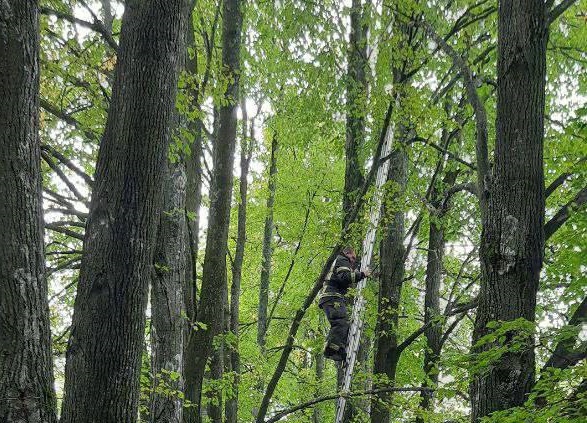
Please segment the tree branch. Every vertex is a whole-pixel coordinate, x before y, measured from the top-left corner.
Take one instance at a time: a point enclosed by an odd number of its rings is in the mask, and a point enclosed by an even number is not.
[[[41,155],[43,159],[49,166],[59,177],[66,185],[73,194],[74,194],[78,201],[80,201],[85,204],[88,203],[86,198],[79,192],[75,186],[64,173],[53,161],[45,151],[41,151]]]
[[[344,241],[363,204],[365,195],[372,183],[381,162],[380,160],[375,159],[368,174],[365,179],[363,184],[348,218],[347,223],[341,232],[339,240],[337,244],[332,250],[311,290],[305,299],[303,304],[297,311],[289,331],[286,343],[274,372],[268,384],[257,414],[256,423],[263,423],[269,407],[269,402],[286,367],[289,356],[292,350],[296,334],[307,309],[310,307],[321,288],[324,280],[332,263],[343,248]],[[389,127],[394,106],[396,102],[396,96],[393,95],[389,103],[380,134],[378,143],[374,157],[377,158],[381,156],[381,152],[385,143],[386,134]]]
[[[42,14],[47,15],[51,15],[77,25],[90,29],[99,34],[103,37],[106,42],[113,50],[118,51],[118,44],[114,39],[111,34],[100,20],[96,20],[93,22],[89,22],[78,18],[68,13],[60,11],[54,10],[45,6],[41,6],[39,9]]]
[[[77,174],[92,188],[94,182],[93,179],[70,160],[61,153],[54,148],[47,144],[42,144],[41,149],[49,153],[57,159],[71,170]]]
[[[544,227],[545,237],[545,241],[548,241],[551,236],[568,220],[571,215],[572,210],[581,206],[587,202],[587,187],[584,187],[575,197],[575,198],[566,204],[546,223]]]
[[[564,0],[556,6],[551,9],[548,14],[546,23],[548,27],[570,7],[577,1],[575,0]]]
[[[53,231],[56,232],[64,234],[82,241],[84,240],[84,235],[66,228],[64,226],[52,224],[53,223],[45,223],[45,228]]]
[[[41,97],[40,101],[40,105],[44,110],[67,123],[75,128],[81,132],[89,139],[99,143],[100,139],[98,135],[91,131],[82,127],[81,123],[76,119],[64,111],[60,110],[55,106],[50,103]]]
[[[356,392],[352,393],[348,392],[341,392],[334,394],[322,396],[290,408],[277,411],[274,416],[265,421],[265,423],[274,423],[286,416],[300,410],[310,407],[319,403],[340,398],[340,397],[349,398],[372,395],[389,392],[430,392],[434,389],[422,387],[389,387],[385,388],[381,388]]]
[[[476,131],[476,142],[477,170],[479,190],[479,198],[482,204],[482,210],[486,209],[483,205],[486,201],[485,194],[488,190],[489,174],[488,140],[487,119],[485,107],[481,101],[476,89],[472,72],[461,56],[437,34],[430,24],[422,19],[421,23],[433,39],[450,58],[451,58],[463,77],[468,99],[475,113]]]
[[[580,360],[587,356],[587,343],[583,342],[578,348],[574,348],[578,336],[578,332],[577,335],[570,338],[565,338],[558,343],[553,353],[542,369],[543,373],[549,367],[553,368],[564,369],[574,365]],[[568,326],[577,326],[582,325],[587,322],[587,297],[585,297],[573,314],[568,323]]]

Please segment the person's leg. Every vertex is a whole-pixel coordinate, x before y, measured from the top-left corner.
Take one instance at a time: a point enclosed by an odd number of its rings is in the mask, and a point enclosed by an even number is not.
[[[336,299],[326,302],[322,307],[331,326],[327,339],[327,344],[325,350],[325,356],[338,361],[344,360],[345,356],[345,351],[349,325],[348,324],[346,306],[343,300]]]

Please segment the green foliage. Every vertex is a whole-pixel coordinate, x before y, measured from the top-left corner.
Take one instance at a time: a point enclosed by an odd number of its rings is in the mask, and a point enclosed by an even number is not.
[[[239,421],[251,421],[278,360],[292,321],[340,234],[345,165],[347,67],[349,7],[340,1],[295,1],[246,2],[242,55],[241,92],[246,101],[249,120],[259,110],[253,125],[255,140],[249,178],[246,251],[243,264],[239,338],[230,333],[217,337],[214,345],[240,351],[242,373],[239,386]],[[373,2],[362,18],[369,26],[369,91],[351,106],[351,115],[366,117],[365,141],[359,148],[359,160],[368,170],[392,93],[402,94],[391,118],[397,133],[403,127],[407,135],[402,146],[408,158],[408,180],[404,193],[391,181],[385,185],[385,210],[377,240],[381,239],[395,212],[405,212],[406,247],[410,247],[399,308],[377,312],[378,282],[368,284],[365,331],[372,340],[377,320],[398,313],[397,335],[400,343],[423,325],[428,233],[431,223],[443,229],[446,243],[440,292],[442,315],[448,305],[468,303],[478,296],[480,268],[477,258],[481,234],[478,201],[467,191],[454,192],[442,214],[438,207],[451,187],[445,175],[456,173],[455,185],[475,184],[475,119],[452,61],[437,50],[418,28],[407,25],[414,44],[406,43],[400,28],[408,16],[423,16],[443,36],[459,22],[468,24],[446,40],[466,60],[478,78],[478,92],[487,109],[491,152],[495,136],[497,35],[496,2],[432,1],[425,3],[412,0],[401,2]],[[587,216],[584,205],[572,210],[571,217],[547,242],[535,321],[493,322],[475,347],[492,346],[479,354],[470,354],[474,312],[435,318],[443,332],[451,328],[434,371],[440,379],[432,410],[419,410],[419,395],[395,394],[388,404],[393,421],[407,421],[419,414],[427,422],[468,421],[468,384],[471,376],[485,371],[504,355],[534,348],[540,369],[560,341],[576,337],[579,329],[565,324],[587,293]],[[53,16],[41,16],[41,141],[63,155],[91,178],[109,106],[117,55],[100,34]],[[587,4],[582,0],[551,27],[548,48],[544,164],[546,187],[566,172],[569,176],[546,200],[547,221],[584,187],[587,174],[587,81],[585,44],[587,27],[580,12]],[[204,210],[208,207],[209,172],[215,140],[214,109],[222,105],[228,81],[221,66],[221,23],[216,1],[197,1],[193,15],[194,39],[188,49],[196,71],[181,73],[176,104],[181,124],[175,129],[168,157],[173,163],[187,158],[194,150],[194,143],[203,140]],[[272,401],[272,409],[292,406],[336,390],[336,367],[328,361],[320,378],[316,372],[328,325],[318,307],[310,307],[301,323],[290,358]],[[57,384],[62,384],[62,369],[83,244],[69,232],[46,231],[53,349],[58,358]],[[490,416],[486,422],[578,422],[586,405],[585,395],[571,396],[585,377],[585,360],[574,368],[542,374],[526,406]],[[88,208],[91,186],[66,165],[53,159],[83,196],[80,200],[47,163],[42,163],[46,221],[70,221],[66,227],[81,236]],[[255,344],[263,230],[266,208],[270,140],[274,134],[279,142],[269,306],[271,316],[264,353]],[[145,351],[141,379],[141,415],[147,413],[149,395],[155,394],[183,399],[176,372],[150,373],[150,359]],[[422,367],[427,342],[421,335],[400,355],[395,385],[420,386],[427,378]],[[205,382],[205,401],[233,398],[235,372]],[[42,5],[92,21],[81,1],[43,0]],[[347,243],[359,247],[367,224],[365,219],[375,192],[370,190],[359,220],[352,225]],[[236,188],[229,238],[230,258],[235,248],[238,195]],[[322,421],[333,420],[334,402],[317,405]],[[288,422],[310,422],[313,408],[287,417]],[[372,379],[368,366],[356,375],[355,386]],[[188,221],[206,223],[205,215],[187,212]],[[400,71],[414,74],[400,86],[397,80]],[[114,38],[118,41],[120,12],[114,20]],[[204,323],[194,322],[189,330],[206,330]],[[548,406],[536,407],[537,396],[544,397]],[[154,263],[155,270],[169,272],[166,264]],[[194,131],[196,121],[205,129],[201,134]],[[385,262],[376,246],[376,263]],[[97,1],[88,5],[97,12]],[[200,262],[205,246],[200,243]]]

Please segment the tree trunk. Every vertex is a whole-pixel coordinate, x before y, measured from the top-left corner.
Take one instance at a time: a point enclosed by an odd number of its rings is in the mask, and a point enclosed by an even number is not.
[[[368,20],[364,18],[364,12],[361,0],[353,0],[350,12],[350,21],[351,25],[347,58],[348,62],[346,86],[346,131],[345,154],[346,159],[345,180],[343,199],[343,206],[344,216],[342,224],[343,229],[348,220],[348,215],[356,199],[357,193],[363,182],[362,167],[358,157],[358,151],[364,143],[365,129],[365,112],[367,108],[367,77],[368,65],[367,48]]]
[[[198,117],[195,120],[187,122],[190,133],[194,133],[194,141],[190,149],[190,153],[186,158],[186,173],[187,177],[185,210],[187,223],[187,260],[184,295],[186,313],[189,324],[187,328],[184,357],[184,378],[186,403],[196,403],[196,385],[193,379],[195,363],[199,348],[195,342],[195,333],[194,328],[197,317],[197,263],[199,248],[200,210],[202,199],[202,167],[201,163],[202,153],[202,122]],[[187,27],[187,47],[195,46],[193,19],[189,19]],[[197,74],[197,64],[195,58],[191,58],[188,53],[186,60],[186,69],[192,76]],[[193,107],[198,109],[201,96],[200,90],[193,90],[192,94],[194,101]],[[193,410],[188,407],[184,412],[184,422],[193,422]]]
[[[481,287],[473,337],[473,344],[491,331],[485,326],[492,321],[511,321],[522,318],[530,322],[535,322],[536,295],[543,257],[544,239],[544,196],[543,151],[547,30],[544,3],[527,0],[502,0],[499,5],[498,20],[498,84],[495,159],[493,174],[488,187],[487,209],[484,216],[480,255],[481,263]],[[520,351],[506,353],[482,375],[475,375],[471,385],[472,419],[475,422],[495,411],[522,405],[534,383],[535,361],[532,334],[528,334],[526,347]],[[481,347],[472,346],[475,354],[496,346],[490,343]]]
[[[184,390],[183,367],[184,338],[186,334],[185,305],[183,295],[185,283],[187,258],[186,251],[186,239],[185,200],[186,176],[183,163],[169,164],[165,179],[164,205],[160,223],[155,252],[151,294],[151,337],[153,386],[150,409],[150,422],[181,423],[183,402],[178,394]]]
[[[0,193],[0,224],[2,231],[0,238],[0,422],[42,423],[56,421],[53,381],[49,313],[45,274],[43,217],[42,213],[38,98],[39,94],[39,33],[38,2],[29,0],[11,0],[0,3],[0,93],[2,97],[0,104]]]
[[[214,170],[210,191],[211,200],[206,248],[203,269],[202,287],[197,319],[201,326],[194,334],[193,341],[199,347],[193,366],[193,372],[190,376],[194,384],[195,403],[190,414],[198,422],[200,418],[201,390],[207,360],[211,353],[214,336],[223,331],[223,302],[218,300],[224,298],[227,289],[226,274],[226,256],[232,192],[233,168],[236,131],[236,109],[237,105],[240,63],[240,42],[242,19],[240,0],[223,0],[222,64],[228,84],[225,94],[226,101],[220,109],[218,136],[214,151]]]
[[[102,7],[103,23],[106,30],[109,34],[112,34],[112,28],[114,17],[112,12],[111,1],[112,0],[101,0]]]
[[[422,387],[433,387],[437,385],[438,381],[438,362],[441,353],[442,323],[436,319],[441,318],[440,303],[440,288],[442,280],[442,265],[444,253],[445,242],[444,237],[444,231],[439,220],[439,216],[431,216],[431,221],[429,231],[428,252],[426,274],[426,282],[424,323],[429,325],[424,333],[426,340],[426,348],[424,356],[424,365],[423,367],[426,378]],[[421,397],[420,408],[428,412],[432,407],[432,392],[428,391],[421,391]],[[417,423],[423,423],[424,419],[418,416]]]
[[[127,2],[123,20],[120,47],[109,114],[97,161],[95,183],[84,242],[84,251],[67,355],[65,393],[61,422],[132,422],[136,420],[139,395],[139,379],[144,332],[147,295],[154,255],[154,247],[162,205],[163,178],[174,112],[178,70],[188,10],[187,0],[174,0],[165,2]]]
[[[260,282],[259,298],[258,317],[258,325],[257,342],[263,352],[265,348],[267,324],[268,296],[270,284],[271,264],[273,250],[272,246],[273,226],[273,209],[275,197],[277,168],[277,152],[278,148],[277,135],[273,134],[271,146],[271,154],[268,184],[267,213],[265,220],[262,256],[262,264]]]
[[[362,165],[357,153],[364,143],[365,135],[365,124],[367,105],[367,93],[368,87],[367,74],[369,67],[367,51],[368,21],[367,17],[368,7],[363,6],[361,0],[352,0],[350,12],[350,30],[347,54],[346,102],[345,151],[345,182],[343,194],[343,214],[342,228],[348,223],[349,215],[359,190],[363,183]],[[362,332],[357,354],[358,360],[365,371],[368,364],[365,359],[369,354],[370,341],[365,338],[365,331]],[[360,402],[364,402],[359,398],[347,402],[343,419],[345,423],[352,421],[357,412],[355,408]],[[340,388],[344,375],[344,368],[338,367],[338,385]]]
[[[375,334],[375,352],[373,372],[375,379],[384,377],[380,383],[374,383],[374,388],[385,387],[394,384],[397,365],[401,353],[398,349],[398,336],[397,332],[398,314],[405,269],[404,259],[405,249],[403,242],[405,235],[403,210],[401,209],[383,214],[391,221],[381,242],[380,253],[381,268],[378,307],[378,317]],[[388,180],[393,181],[398,190],[393,193],[394,197],[402,194],[407,184],[407,155],[403,146],[399,142],[392,155]],[[371,423],[387,423],[389,419],[389,413],[388,404],[391,393],[379,393],[373,397],[371,405]],[[399,133],[398,137],[403,137],[403,133]]]
[[[449,205],[439,194],[437,188],[432,188],[431,201],[435,208],[435,213],[430,215],[429,236],[425,285],[424,314],[424,325],[428,325],[424,333],[426,340],[423,369],[426,377],[422,386],[436,388],[439,378],[438,368],[442,347],[443,325],[440,307],[440,290],[442,282],[444,250],[445,246],[444,229],[442,220],[448,210]],[[433,395],[431,391],[421,391],[420,410],[431,411]],[[443,179],[443,186],[453,187],[459,172],[448,171]],[[443,144],[448,147],[449,140],[447,131],[443,130],[442,138]],[[422,416],[417,416],[416,423],[421,423],[425,421]],[[440,167],[444,164],[441,158]]]
[[[240,378],[239,328],[239,312],[242,272],[246,242],[247,195],[248,187],[248,176],[254,142],[254,122],[251,122],[251,134],[249,142],[247,142],[247,117],[246,113],[245,102],[242,102],[243,116],[243,135],[241,147],[240,164],[239,201],[238,212],[237,235],[235,255],[232,270],[232,280],[230,300],[230,331],[233,337],[233,342],[230,352],[230,362],[231,370],[234,375],[232,391],[232,396],[226,401],[226,423],[237,423],[238,419],[238,398]]]

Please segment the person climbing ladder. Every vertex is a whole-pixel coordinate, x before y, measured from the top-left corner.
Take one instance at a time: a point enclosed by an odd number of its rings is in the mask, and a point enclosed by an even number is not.
[[[354,251],[351,247],[346,247],[342,251],[335,259],[327,276],[320,294],[318,302],[319,307],[323,310],[331,326],[330,330],[328,334],[324,351],[324,356],[335,361],[344,361],[346,358],[346,351],[349,328],[349,324],[345,297],[349,288],[354,286],[361,280],[371,275],[369,268],[362,271],[356,269],[356,255]]]

